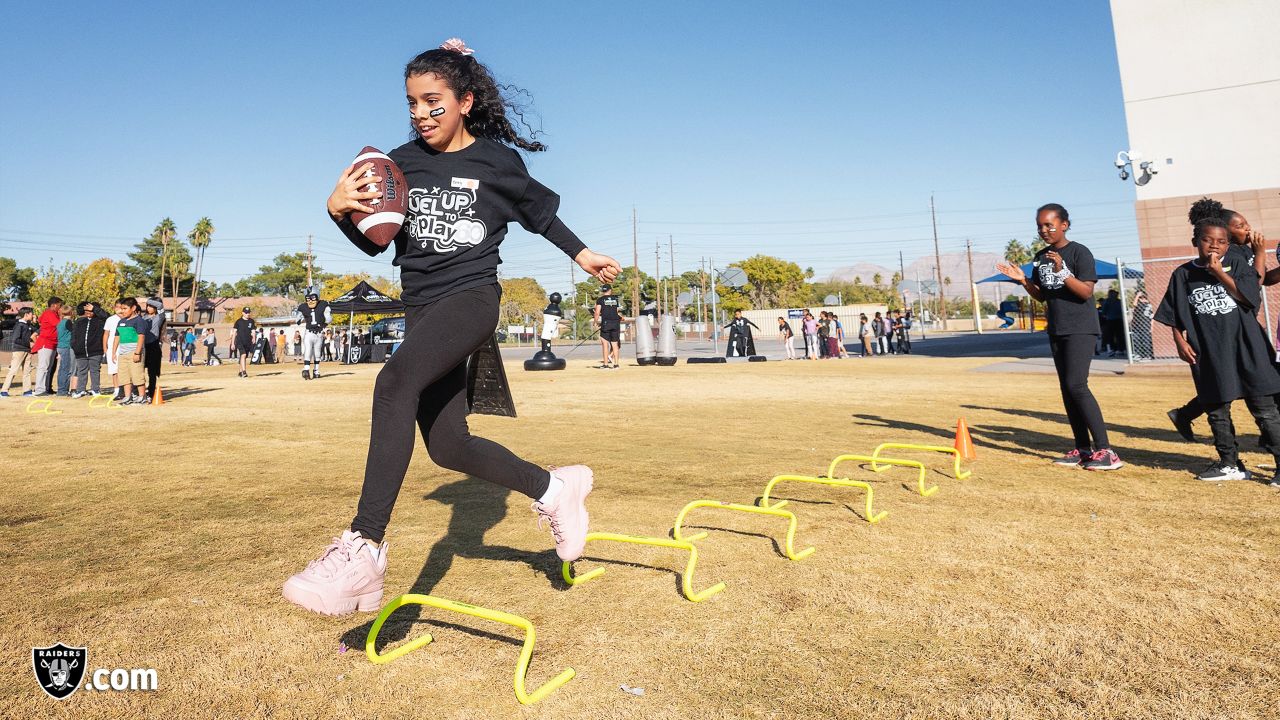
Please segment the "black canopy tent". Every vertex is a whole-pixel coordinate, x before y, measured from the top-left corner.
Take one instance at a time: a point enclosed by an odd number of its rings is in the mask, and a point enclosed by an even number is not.
[[[401,301],[393,298],[379,291],[363,280],[350,290],[329,302],[331,310],[335,312],[347,312],[352,315],[357,312],[374,314],[403,312],[405,307]]]
[[[391,297],[371,286],[365,281],[360,281],[358,284],[329,303],[332,312],[347,312],[349,316],[348,337],[352,337],[354,314],[358,312],[366,314],[391,314],[404,312],[405,306],[402,301]]]

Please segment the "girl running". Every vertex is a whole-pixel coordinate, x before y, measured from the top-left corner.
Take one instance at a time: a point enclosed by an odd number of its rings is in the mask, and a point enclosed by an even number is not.
[[[1074,435],[1075,449],[1053,462],[1058,465],[1080,467],[1090,470],[1114,470],[1124,465],[1109,446],[1105,424],[1097,402],[1088,386],[1089,369],[1100,330],[1093,294],[1097,279],[1095,262],[1091,252],[1084,246],[1065,237],[1070,225],[1068,211],[1059,204],[1047,204],[1037,210],[1036,222],[1039,236],[1048,245],[1034,256],[1032,277],[1027,277],[1018,266],[1005,262],[997,263],[997,269],[1024,287],[1030,296],[1046,304],[1050,346],[1068,419]]]
[[[1203,197],[1191,205],[1187,218],[1193,228],[1208,220],[1221,220],[1226,224],[1230,242],[1226,254],[1222,259],[1229,267],[1234,259],[1239,259],[1254,269],[1261,279],[1263,285],[1273,285],[1280,281],[1280,267],[1265,270],[1266,261],[1265,236],[1259,231],[1254,231],[1245,217],[1241,214],[1223,207],[1221,202],[1208,197]],[[1198,397],[1193,397],[1183,406],[1168,411],[1167,415],[1181,437],[1190,442],[1195,442],[1193,422],[1206,413]],[[1259,308],[1255,305],[1250,311],[1256,316]]]
[[[491,338],[497,326],[500,290],[497,280],[500,246],[510,221],[547,238],[600,282],[613,282],[620,269],[615,259],[592,252],[557,218],[559,196],[530,177],[516,148],[534,153],[546,146],[519,135],[508,118],[509,104],[487,67],[479,63],[461,40],[453,39],[412,59],[404,70],[406,94],[415,139],[388,154],[406,175],[410,215],[395,241],[395,265],[400,266],[407,325],[403,342],[378,375],[374,391],[371,434],[363,487],[354,521],[318,557],[284,584],[284,597],[308,610],[333,615],[379,609],[388,557],[384,533],[415,447],[415,422],[432,460],[443,467],[495,482],[531,497],[540,522],[549,521],[559,558],[570,562],[581,556],[589,523],[584,500],[593,487],[592,470],[581,465],[546,470],[522,459],[496,443],[472,435],[468,432],[465,363],[471,353]],[[350,221],[350,211],[373,212],[366,204],[383,193],[359,189],[383,178],[363,175],[374,166],[368,162],[344,171],[326,205],[331,217],[349,240],[372,257],[384,250],[368,241]]]

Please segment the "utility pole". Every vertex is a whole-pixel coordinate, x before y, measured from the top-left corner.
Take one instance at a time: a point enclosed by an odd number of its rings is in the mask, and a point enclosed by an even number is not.
[[[700,262],[699,279],[700,283],[699,306],[699,313],[700,321],[704,327],[704,339],[705,341],[706,319],[706,277],[705,266],[706,258],[700,258]]]
[[[635,206],[633,204],[633,265],[636,275],[633,288],[633,301],[632,312],[634,316],[640,311],[639,300],[640,269],[638,263],[637,215]]]
[[[918,269],[915,274],[917,286],[917,305],[918,311],[917,313],[922,341],[926,336],[926,325],[923,314],[923,301],[924,295]]]
[[[679,308],[677,294],[678,290],[678,286],[675,282],[674,261],[674,251],[673,236],[669,234],[669,246],[670,264],[671,272],[668,284],[671,294],[671,300],[668,306],[668,313],[672,312],[670,308],[675,308],[676,319],[678,320]]]
[[[655,270],[656,296],[655,301],[657,304],[659,318],[663,313],[663,297],[662,286],[660,276],[660,241],[655,239]]]
[[[905,290],[901,285],[901,284],[905,284],[905,269],[902,250],[899,252],[900,268],[900,284],[899,289],[901,294],[902,300],[904,307],[904,311],[910,307],[907,301]]]
[[[931,216],[933,231],[933,237],[935,248],[936,274],[936,280],[938,284],[940,314],[942,321],[942,328],[945,332],[947,328],[945,295],[943,291],[943,279],[941,267],[934,200],[933,194],[931,192],[930,202]]]
[[[714,264],[714,258],[709,258],[709,266],[712,279],[712,325],[713,355],[718,355],[718,331],[720,327],[718,324],[719,319],[717,310],[718,302],[715,283],[716,271]]]
[[[309,290],[313,286],[312,265],[312,235],[309,234],[307,240],[307,284]]]
[[[573,299],[573,304],[571,308],[573,315],[571,326],[571,338],[577,340],[577,323],[580,303],[576,291],[576,264],[572,259],[570,263],[571,279],[570,292]]]
[[[969,281],[971,293],[972,309],[975,330],[978,334],[982,334],[980,315],[980,303],[976,285],[973,274],[973,265],[970,239],[966,239],[966,251],[968,263]]]

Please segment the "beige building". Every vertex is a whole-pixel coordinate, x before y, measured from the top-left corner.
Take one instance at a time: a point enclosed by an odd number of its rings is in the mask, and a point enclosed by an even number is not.
[[[1175,263],[1158,259],[1193,256],[1187,214],[1190,204],[1206,194],[1245,216],[1253,227],[1266,233],[1271,240],[1267,265],[1275,266],[1274,242],[1280,239],[1280,49],[1280,0],[1110,0],[1128,130],[1128,146],[1117,159],[1136,186],[1136,213],[1148,295],[1158,304]],[[1280,285],[1268,291],[1267,323],[1274,334],[1280,306]],[[1156,331],[1157,346],[1169,342],[1166,333]]]

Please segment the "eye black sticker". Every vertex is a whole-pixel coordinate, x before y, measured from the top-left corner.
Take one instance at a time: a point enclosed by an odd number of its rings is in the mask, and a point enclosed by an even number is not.
[[[437,108],[429,112],[429,117],[437,117],[445,113],[446,109],[442,107],[441,108]]]

